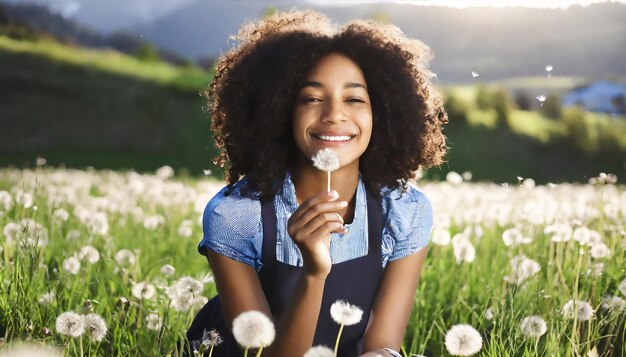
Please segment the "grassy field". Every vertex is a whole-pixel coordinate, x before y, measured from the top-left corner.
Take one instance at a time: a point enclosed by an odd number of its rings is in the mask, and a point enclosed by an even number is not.
[[[195,251],[201,236],[200,216],[206,202],[222,186],[222,182],[174,176],[166,167],[153,174],[140,175],[132,172],[64,170],[43,168],[32,170],[0,169],[0,320],[1,334],[8,345],[27,340],[59,347],[67,356],[154,356],[167,354],[184,334],[198,308],[216,293],[206,260]],[[449,356],[444,343],[447,331],[457,324],[470,324],[481,336],[480,356],[585,356],[594,349],[602,356],[623,356],[626,339],[626,231],[625,187],[605,184],[535,186],[531,180],[508,186],[460,182],[450,177],[447,183],[418,183],[433,204],[436,221],[402,351],[403,355]],[[107,331],[93,329],[78,337],[65,336],[56,319],[64,312],[101,315]],[[174,292],[184,281],[200,288],[182,298]],[[540,324],[522,326],[523,318],[538,315],[545,323],[545,331]],[[572,315],[567,305],[570,300],[580,300]]]

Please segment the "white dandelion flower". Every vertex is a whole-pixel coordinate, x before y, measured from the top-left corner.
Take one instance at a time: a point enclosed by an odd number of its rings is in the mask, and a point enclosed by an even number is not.
[[[163,322],[162,318],[160,318],[158,314],[154,313],[151,313],[146,316],[145,321],[146,319],[146,325],[147,329],[155,331],[159,331],[161,328],[163,324]]]
[[[154,230],[164,225],[166,219],[162,216],[157,214],[158,215],[152,215],[145,218],[143,222],[143,226],[147,229],[152,230]]]
[[[539,337],[546,333],[547,327],[545,320],[539,316],[529,316],[522,319],[521,324],[521,329],[523,334],[529,337]]]
[[[626,295],[626,279],[625,279],[619,284],[618,289],[625,297]]]
[[[471,326],[466,324],[459,324],[454,326],[445,334],[445,345],[448,352],[453,355],[458,356],[469,356],[478,353],[482,347],[482,338],[479,332]]]
[[[52,292],[48,292],[41,295],[38,300],[38,303],[44,306],[48,306],[51,305],[54,300],[55,297],[53,293]]]
[[[576,304],[576,309],[577,319],[580,321],[585,321],[589,320],[593,317],[594,313],[593,309],[588,302],[579,300],[575,303],[573,300],[569,300],[564,306],[562,311],[563,311],[564,318],[569,319],[574,318],[574,310]]]
[[[186,220],[182,221],[180,226],[177,231],[180,236],[185,237],[190,237],[193,233],[193,225],[191,220]]]
[[[485,319],[490,320],[492,320],[494,317],[494,309],[493,307],[489,307],[484,313],[484,315]]]
[[[237,342],[245,348],[261,348],[269,346],[273,341],[275,337],[275,327],[271,320],[264,314],[258,311],[247,311],[242,313],[233,320],[232,332]]]
[[[164,165],[156,170],[155,175],[156,176],[162,180],[166,180],[174,176],[174,171],[172,167],[168,165]]]
[[[460,263],[466,262],[470,263],[474,261],[476,252],[474,247],[469,240],[460,240],[455,244],[453,244],[453,249],[457,264],[462,264]]]
[[[531,238],[524,237],[521,231],[517,228],[509,228],[503,232],[502,237],[503,242],[507,246],[515,246],[521,244],[528,244],[532,242]]]
[[[604,296],[602,299],[602,303],[601,305],[603,309],[616,312],[621,313],[626,310],[626,300],[625,300],[618,296]]]
[[[56,219],[60,221],[65,222],[67,221],[69,217],[69,213],[64,209],[63,208],[59,208],[54,211],[53,216]]]
[[[200,303],[197,297],[201,294],[204,288],[204,284],[193,278],[187,276],[179,279],[171,286],[166,289],[166,294],[170,299],[173,308],[178,311],[187,311],[193,306]]]
[[[589,350],[587,357],[600,357],[600,356],[597,350],[597,347],[594,346],[591,350]]]
[[[537,274],[541,269],[540,264],[533,260],[528,258],[525,255],[521,254],[516,256],[511,260],[510,264],[512,268],[513,272],[511,279],[516,285],[520,285],[528,279]]]
[[[435,228],[433,231],[432,241],[436,244],[441,246],[445,246],[449,244],[450,244],[451,238],[450,233],[447,229],[439,228]]]
[[[604,263],[600,262],[596,263],[592,263],[590,268],[587,269],[586,274],[587,276],[592,275],[596,277],[600,277],[602,275],[604,268]]]
[[[336,170],[340,167],[339,159],[336,153],[332,150],[326,148],[319,151],[314,155],[312,159],[314,167],[315,167],[322,171],[331,172]]]
[[[98,250],[92,246],[90,245],[86,245],[82,247],[81,248],[78,253],[78,258],[81,260],[86,261],[92,264],[97,263],[100,259],[100,255]]]
[[[449,171],[446,175],[446,181],[454,185],[457,185],[463,182],[463,178],[461,175],[454,171]]]
[[[357,306],[341,300],[337,300],[332,304],[330,308],[330,312],[331,316],[335,322],[341,325],[348,326],[354,325],[360,322],[362,317],[363,313],[362,309]]]
[[[107,327],[104,319],[100,316],[93,313],[82,316],[83,321],[85,330],[89,337],[94,341],[100,342],[105,336],[107,331]]]
[[[9,211],[12,207],[12,197],[10,193],[6,191],[2,190],[0,190],[0,211],[5,212]]]
[[[173,266],[169,264],[165,264],[160,268],[160,272],[164,275],[169,277],[174,275],[176,270]]]
[[[554,242],[562,242],[569,241],[572,237],[573,232],[572,227],[568,225],[563,223],[558,223],[549,225],[544,228],[544,233],[551,236],[551,240]]]
[[[62,353],[58,350],[48,346],[33,344],[26,344],[12,345],[8,347],[4,347],[0,353],[0,357],[63,357]]]
[[[77,274],[79,270],[81,265],[79,260],[76,257],[72,256],[67,258],[63,261],[63,269],[71,274],[75,275]]]
[[[156,291],[154,285],[144,281],[137,283],[133,284],[131,291],[132,295],[136,297],[137,299],[142,300],[151,299],[155,297]]]
[[[304,357],[333,357],[335,352],[331,349],[325,346],[319,345],[321,346],[315,346],[310,348],[304,355]]]
[[[73,337],[77,337],[81,336],[84,332],[84,324],[81,316],[73,312],[65,312],[57,317],[55,327],[57,333]]]
[[[114,258],[118,265],[124,267],[126,267],[131,266],[135,264],[135,257],[133,253],[129,250],[125,249],[121,249],[115,254]]]
[[[33,197],[30,193],[22,191],[23,190],[17,190],[17,191],[15,195],[15,200],[16,204],[21,206],[25,208],[29,208],[33,205],[34,201]]]
[[[322,171],[326,171],[328,176],[327,191],[330,191],[331,172],[337,170],[340,166],[339,158],[336,153],[332,150],[326,148],[319,151],[312,157],[313,165],[317,168]]]
[[[596,244],[592,246],[590,252],[592,257],[596,259],[601,259],[609,257],[611,254],[611,250],[603,243],[599,243],[601,244]]]

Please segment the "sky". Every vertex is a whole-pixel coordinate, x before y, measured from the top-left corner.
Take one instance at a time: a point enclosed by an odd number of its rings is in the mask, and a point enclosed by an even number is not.
[[[480,7],[522,7],[545,8],[566,8],[573,5],[580,5],[584,6],[597,3],[610,2],[617,2],[626,3],[626,0],[533,0],[339,0],[305,0],[305,2],[332,6],[348,6],[369,3],[385,3],[410,4],[420,6],[444,6],[457,8]]]

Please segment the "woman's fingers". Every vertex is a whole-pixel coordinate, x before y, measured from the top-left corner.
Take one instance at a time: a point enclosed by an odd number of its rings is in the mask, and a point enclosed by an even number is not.
[[[332,191],[320,193],[308,199],[301,204],[294,213],[291,218],[295,219],[299,219],[303,215],[310,209],[316,205],[322,202],[333,201],[338,198],[338,193],[333,190]]]
[[[342,217],[338,213],[334,212],[326,212],[318,215],[314,217],[310,220],[302,227],[302,231],[307,234],[311,235],[321,227],[327,224],[339,223],[340,230],[339,228],[338,232],[340,232],[343,227],[344,222]],[[336,231],[336,229],[334,229],[329,232]]]

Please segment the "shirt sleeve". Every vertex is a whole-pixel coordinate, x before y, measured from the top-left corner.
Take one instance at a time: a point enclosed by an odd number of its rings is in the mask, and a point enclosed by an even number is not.
[[[396,191],[388,197],[387,220],[383,232],[383,239],[386,239],[392,250],[388,260],[389,261],[400,259],[418,251],[429,244],[433,223],[433,215],[432,206],[426,195],[421,191],[413,186],[409,186],[408,190],[400,196],[399,191]]]
[[[250,198],[241,196],[239,190],[235,186],[227,196],[227,187],[225,187],[208,202],[203,213],[203,238],[199,244],[198,251],[205,256],[208,249],[227,257],[252,266],[258,272],[262,267],[261,257],[263,236],[260,201]]]

